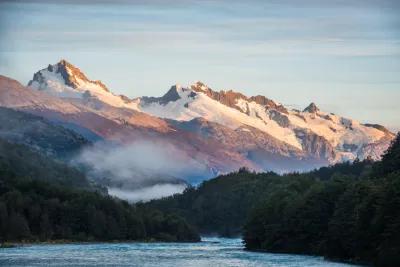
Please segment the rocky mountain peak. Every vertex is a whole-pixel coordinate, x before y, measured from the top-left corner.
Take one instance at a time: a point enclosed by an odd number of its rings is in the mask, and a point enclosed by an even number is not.
[[[181,86],[178,84],[172,86],[171,87],[167,92],[162,98],[163,102],[167,103],[172,101],[176,101],[176,100],[180,99],[180,97],[178,91],[179,90],[181,90]]]
[[[98,86],[109,93],[109,89],[99,80],[92,80],[88,79],[86,75],[78,68],[64,59],[61,59],[58,63],[51,65],[50,63],[47,68],[39,71],[35,73],[32,80],[28,84],[29,86],[36,82],[39,84],[45,83],[45,77],[44,71],[48,74],[57,74],[61,75],[65,85],[76,89],[80,87],[85,84],[93,84]]]
[[[312,113],[316,113],[320,111],[320,110],[313,101],[312,103],[308,104],[310,105],[306,107],[303,111],[304,112]]]
[[[212,99],[217,101],[225,105],[230,107],[237,108],[236,105],[236,100],[239,99],[246,99],[248,98],[244,95],[240,93],[231,90],[227,91],[221,90],[219,92],[212,89],[203,83],[199,81],[189,87],[196,92],[200,92],[205,94]]]
[[[137,109],[138,101],[131,100],[128,97],[114,94],[99,80],[90,80],[81,70],[64,59],[63,59],[58,62],[38,71],[34,74],[33,78],[27,85],[32,89],[40,91],[49,95],[55,96],[60,98],[75,99],[75,101],[83,101],[87,105],[96,105],[96,108],[104,104],[115,107],[122,107],[135,110]]]
[[[171,86],[169,90],[161,97],[142,97],[141,100],[146,104],[156,102],[162,105],[165,105],[169,103],[169,102],[173,102],[181,98],[178,92],[178,90],[181,90],[181,86],[178,84]]]
[[[190,86],[191,89],[195,91],[208,91],[206,90],[210,89],[207,85],[200,81],[196,81],[195,83]]]
[[[226,90],[215,91],[203,83],[201,82],[197,82],[189,87],[196,92],[201,92],[205,94],[209,97],[223,104],[232,108],[239,109],[237,110],[242,111],[237,105],[237,101],[240,99],[244,100],[248,102],[254,102],[265,107],[265,109],[274,109],[282,113],[288,114],[287,109],[283,105],[275,103],[274,101],[264,96],[260,95],[248,97],[242,93],[231,90],[225,91]]]
[[[60,73],[64,80],[66,85],[67,85],[73,88],[78,88],[80,84],[78,80],[81,80],[85,82],[89,82],[89,80],[81,70],[70,63],[63,59],[56,64],[55,73]],[[53,66],[49,65],[48,69],[50,72],[54,72]]]
[[[258,104],[264,106],[267,110],[272,109],[272,110],[276,110],[282,113],[288,114],[288,110],[281,104],[279,104],[270,99],[266,97],[261,95],[256,95],[258,96],[253,96],[248,99],[250,101],[256,102]]]

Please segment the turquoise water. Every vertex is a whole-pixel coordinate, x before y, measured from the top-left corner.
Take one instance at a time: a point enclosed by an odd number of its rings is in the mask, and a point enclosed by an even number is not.
[[[319,266],[330,267],[343,267],[352,265],[324,261],[322,257],[305,256],[281,254],[259,253],[244,251],[240,239],[208,238],[203,238],[203,242],[199,243],[122,243],[70,244],[48,245],[30,245],[13,248],[0,249],[0,266],[98,266],[129,266],[148,267],[152,266],[161,267],[167,266],[188,267],[208,266],[217,267],[221,266],[256,267],[288,267],[306,266],[315,267]]]

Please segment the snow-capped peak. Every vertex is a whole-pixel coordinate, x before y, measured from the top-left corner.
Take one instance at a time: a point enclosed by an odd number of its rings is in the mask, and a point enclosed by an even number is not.
[[[137,110],[137,103],[122,95],[115,95],[99,80],[91,80],[78,68],[62,58],[58,63],[51,65],[35,73],[32,80],[29,81],[28,86],[32,88],[49,94],[55,96],[63,98],[67,98],[82,99],[86,101],[94,100],[98,100],[112,106],[129,108]]]
[[[66,86],[76,89],[86,86],[89,84],[96,86],[105,91],[109,93],[109,89],[99,80],[89,80],[86,76],[81,70],[70,63],[64,59],[62,59],[58,63],[51,65],[50,63],[47,68],[37,72],[34,75],[33,80],[30,81],[28,85],[32,86],[35,82],[42,83],[45,77],[43,77],[45,70],[47,73],[51,73],[57,76],[59,76]]]

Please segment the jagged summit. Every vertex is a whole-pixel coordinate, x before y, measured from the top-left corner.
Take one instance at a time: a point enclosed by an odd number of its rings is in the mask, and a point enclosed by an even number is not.
[[[64,73],[66,72],[65,79],[69,83],[76,89],[79,85],[78,79],[79,79],[85,82],[93,83],[99,86],[104,89],[104,90],[109,92],[109,89],[99,80],[89,80],[86,76],[81,70],[70,63],[64,59],[57,63],[57,65],[60,70],[66,70]]]
[[[182,88],[179,84],[178,84],[171,86],[171,88],[161,97],[146,97],[146,96],[141,98],[142,102],[147,104],[151,103],[156,102],[162,105],[165,105],[169,103],[169,102],[173,102],[181,98],[178,91],[183,89]]]
[[[206,84],[200,81],[196,81],[191,85],[188,87],[196,91],[205,91],[209,89],[210,89]]]
[[[242,110],[241,108],[237,106],[237,102],[242,100],[248,102],[254,102],[265,107],[267,109],[274,109],[284,113],[288,113],[288,110],[282,105],[266,97],[261,95],[253,96],[249,97],[239,92],[232,90],[224,90],[216,91],[211,88],[204,83],[199,81],[198,81],[188,87],[197,92],[200,92],[205,94],[209,97],[227,106],[237,109]]]
[[[237,109],[239,112],[248,113],[248,107],[241,106],[240,103],[248,103],[253,102],[262,106],[267,110],[276,110],[283,113],[288,114],[288,110],[282,105],[262,95],[251,96],[249,97],[239,92],[232,90],[220,90],[218,91],[213,89],[201,81],[197,81],[185,88],[178,84],[171,86],[169,90],[161,97],[142,97],[141,100],[143,105],[148,105],[152,103],[156,103],[166,106],[169,102],[174,102],[182,98],[188,98],[188,100],[193,101],[198,94],[204,95],[211,99],[231,108]],[[188,106],[189,102],[184,104]]]
[[[312,103],[308,104],[310,105],[306,107],[303,111],[304,112],[312,113],[316,113],[320,111],[320,110],[313,101]]]
[[[86,75],[78,68],[64,59],[61,59],[58,63],[51,65],[50,63],[47,68],[39,71],[34,74],[33,79],[29,81],[28,86],[35,86],[36,82],[40,84],[45,82],[47,74],[51,73],[57,76],[63,81],[65,85],[75,89],[79,88],[83,86],[87,86],[87,84],[91,84],[97,86],[105,91],[109,92],[109,89],[99,80],[92,80],[88,79]]]
[[[136,102],[123,95],[115,95],[99,80],[90,80],[80,69],[64,59],[62,59],[57,63],[48,65],[48,67],[38,71],[34,74],[33,79],[29,81],[28,86],[35,89],[57,97],[65,98],[80,99],[91,102],[98,102],[98,100],[109,105],[117,107],[123,107],[135,109],[137,105]]]
[[[57,63],[55,65],[49,65],[47,69],[49,71],[53,73],[55,69],[57,73],[60,73],[64,80],[66,84],[66,85],[70,86],[74,88],[78,88],[79,84],[78,79],[79,79],[83,81],[88,82],[90,81],[81,70],[65,60],[64,58]]]

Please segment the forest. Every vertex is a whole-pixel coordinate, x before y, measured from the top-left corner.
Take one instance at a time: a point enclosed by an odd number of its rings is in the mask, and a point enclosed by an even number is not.
[[[0,242],[87,241],[100,241],[133,240],[149,241],[153,240],[162,241],[200,241],[198,233],[182,218],[174,214],[165,213],[155,209],[137,206],[107,195],[105,189],[88,181],[83,173],[64,164],[32,151],[23,145],[13,144],[0,140]]]

